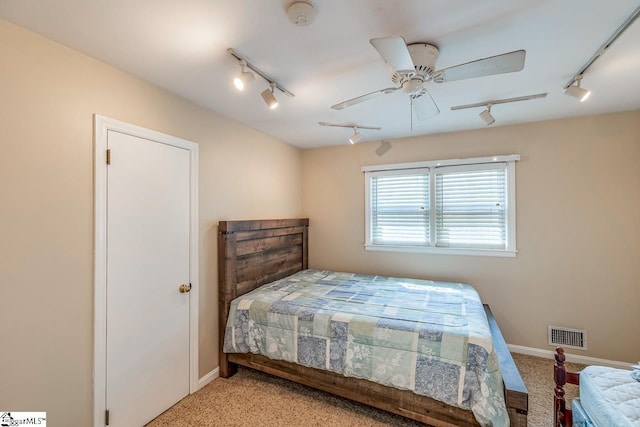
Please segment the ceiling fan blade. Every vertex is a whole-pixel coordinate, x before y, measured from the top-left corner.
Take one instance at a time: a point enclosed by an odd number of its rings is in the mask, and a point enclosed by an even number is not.
[[[525,49],[503,54],[482,59],[436,71],[433,77],[433,81],[440,83],[499,74],[519,71],[523,69],[525,60],[526,53]]]
[[[392,88],[387,88],[377,91],[366,94],[331,106],[331,108],[337,110],[341,110],[345,108],[377,97],[381,95],[392,93],[400,89],[400,87],[390,87]]]
[[[396,72],[403,74],[411,73],[415,73],[415,68],[405,41],[403,37],[387,37],[383,38],[375,38],[370,40],[370,42],[389,66]]]
[[[412,106],[417,116],[418,120],[424,120],[439,114],[440,111],[435,102],[430,95],[428,91],[425,90],[423,94],[419,96],[415,97],[411,97],[412,102]]]

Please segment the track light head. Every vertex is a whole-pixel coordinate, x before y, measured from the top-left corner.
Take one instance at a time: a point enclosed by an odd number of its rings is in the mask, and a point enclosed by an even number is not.
[[[354,130],[354,134],[349,138],[349,142],[352,144],[354,144],[358,142],[362,137],[362,135],[357,131],[357,127],[354,127],[353,130]]]
[[[572,85],[565,90],[565,94],[578,98],[581,102],[585,101],[590,95],[591,92],[579,86],[573,85]]]
[[[588,90],[581,87],[582,76],[577,76],[575,80],[576,84],[570,86],[565,90],[565,94],[578,98],[580,102],[584,102],[590,95],[592,93]]]
[[[354,144],[361,140],[362,136],[358,131],[358,129],[377,130],[381,130],[381,127],[366,126],[362,126],[351,124],[336,124],[324,122],[318,122],[319,125],[324,126],[342,127],[347,128],[349,127],[353,129],[353,135],[349,139],[349,144]],[[390,143],[389,146],[390,148]]]
[[[240,75],[235,78],[234,79],[234,85],[238,90],[242,91],[246,85],[247,84],[255,79],[254,73],[250,72],[242,72]]]
[[[246,61],[242,60],[239,62],[241,69],[241,74],[234,78],[234,85],[238,90],[242,91],[247,84],[255,79],[254,74],[250,71],[245,71]]]
[[[495,118],[491,115],[491,109],[492,105],[491,104],[487,104],[487,108],[480,113],[479,115],[485,123],[487,127],[495,122]]]
[[[381,157],[385,154],[392,148],[390,142],[386,140],[382,140],[380,146],[375,150],[376,156],[377,154],[380,158]]]
[[[278,102],[274,95],[275,84],[274,82],[270,82],[270,88],[264,90],[261,94],[261,95],[263,99],[270,109],[274,109],[278,106]]]

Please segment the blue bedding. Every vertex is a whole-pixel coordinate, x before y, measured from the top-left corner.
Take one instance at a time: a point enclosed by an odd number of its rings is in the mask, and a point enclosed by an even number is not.
[[[482,426],[509,426],[509,420],[504,400],[503,384],[485,312],[477,292],[470,285],[313,270],[305,270],[257,289],[232,301],[224,341],[224,351],[228,353],[254,353],[367,380],[428,396],[448,404],[471,410]]]
[[[598,427],[640,427],[640,382],[634,380],[631,376],[631,371],[600,366],[589,366],[580,373],[580,403],[591,422]]]

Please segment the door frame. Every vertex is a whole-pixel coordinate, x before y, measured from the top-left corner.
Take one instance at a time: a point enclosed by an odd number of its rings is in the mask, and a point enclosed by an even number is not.
[[[96,114],[94,118],[94,292],[94,322],[93,405],[93,427],[103,427],[105,423],[106,399],[106,289],[107,243],[106,239],[107,203],[107,167],[106,156],[108,131],[113,131],[185,149],[190,152],[190,225],[189,229],[190,239],[190,281],[192,288],[189,294],[189,352],[190,356],[189,367],[189,394],[193,393],[199,389],[198,355],[198,293],[199,289],[198,276],[199,257],[198,246],[198,143],[179,138]]]

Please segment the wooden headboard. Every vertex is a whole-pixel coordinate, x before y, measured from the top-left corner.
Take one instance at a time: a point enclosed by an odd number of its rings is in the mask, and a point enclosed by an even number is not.
[[[218,229],[218,264],[219,286],[219,305],[220,375],[226,377],[233,373],[227,371],[230,367],[222,350],[224,334],[231,301],[235,298],[248,292],[264,284],[283,278],[308,267],[308,218],[296,219],[251,220],[243,221],[220,221]]]

